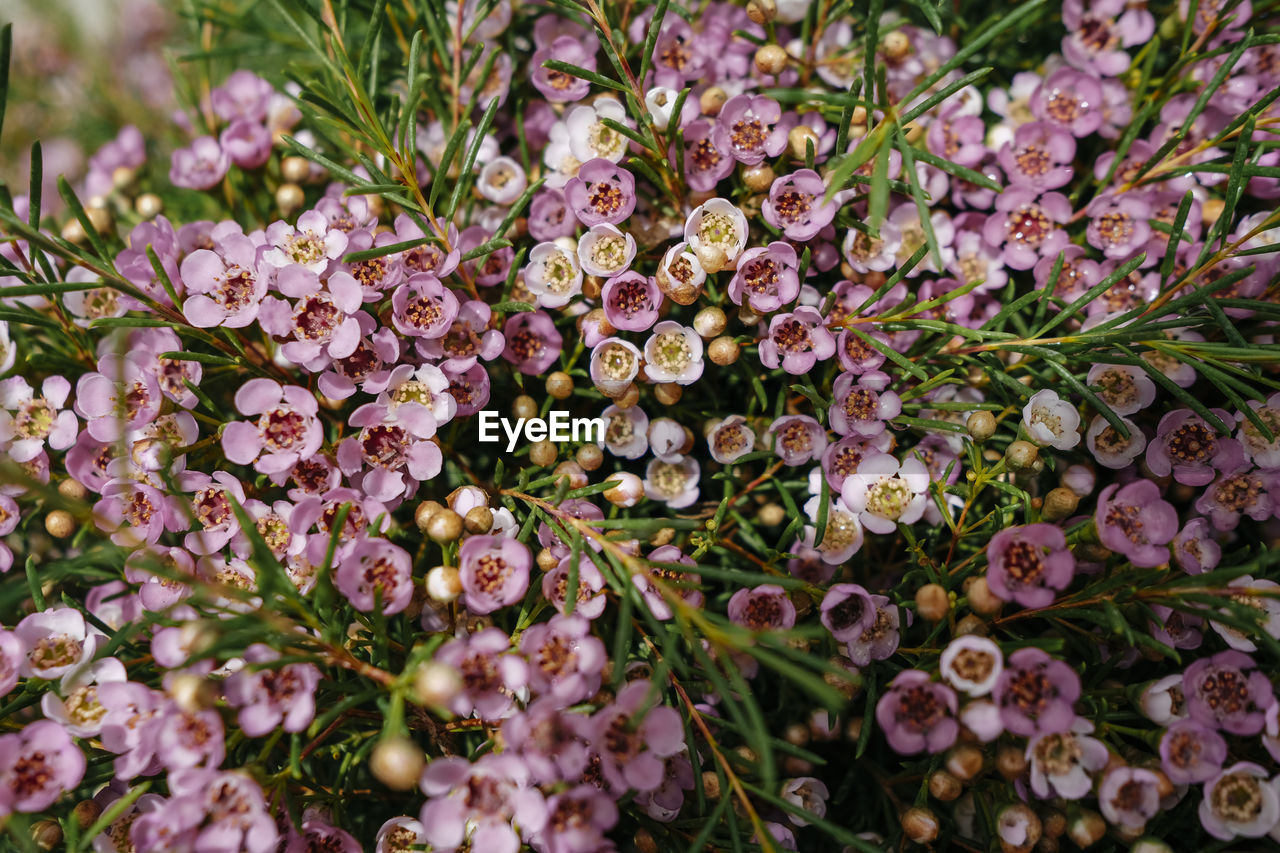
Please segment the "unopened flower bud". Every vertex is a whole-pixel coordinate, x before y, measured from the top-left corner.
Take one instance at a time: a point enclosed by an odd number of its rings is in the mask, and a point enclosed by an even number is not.
[[[992,437],[996,431],[997,425],[996,419],[990,411],[979,410],[970,414],[966,422],[966,427],[971,438],[976,442],[984,442]]]
[[[754,57],[755,67],[765,75],[778,75],[786,66],[788,57],[784,49],[776,44],[766,44],[758,49]]]
[[[959,779],[946,770],[940,770],[933,773],[929,778],[929,792],[934,798],[944,802],[949,802],[958,798],[963,790],[963,786]]]
[[[659,848],[653,836],[647,829],[642,828],[637,830],[633,838],[633,841],[638,853],[658,853]]]
[[[955,632],[955,636],[976,635],[982,636],[986,634],[988,629],[986,624],[982,618],[972,613],[967,614],[956,622]]]
[[[429,522],[436,512],[443,508],[439,502],[432,500],[427,500],[419,504],[415,511],[415,522],[419,529],[425,532]]]
[[[775,179],[775,173],[772,167],[767,163],[760,164],[744,168],[742,172],[743,181],[752,192],[760,193],[767,192],[771,187]]]
[[[301,187],[294,183],[284,183],[278,187],[275,193],[275,199],[277,207],[282,215],[287,217],[302,207],[305,202],[305,195]]]
[[[456,696],[463,686],[459,673],[452,667],[430,660],[419,667],[414,678],[414,692],[418,703],[427,707],[444,707]]]
[[[540,410],[536,401],[530,395],[520,395],[513,400],[512,409],[512,413],[514,417],[519,418],[530,419],[538,417]]]
[[[468,534],[486,534],[493,526],[493,512],[488,506],[476,506],[468,510],[464,517],[464,528]]]
[[[58,822],[50,819],[38,821],[30,826],[30,831],[32,840],[38,848],[45,850],[52,850],[60,846],[63,841],[63,832]]]
[[[1203,225],[1208,226],[1215,224],[1225,210],[1225,201],[1222,199],[1212,198],[1204,201],[1201,207]]]
[[[135,211],[139,217],[145,220],[150,220],[163,212],[164,207],[163,200],[157,195],[153,193],[145,193],[137,197],[134,205]]]
[[[537,555],[536,561],[539,568],[546,572],[552,571],[558,566],[560,559],[550,548],[542,548]]]
[[[620,409],[626,410],[635,406],[639,401],[639,388],[635,383],[631,383],[614,399],[615,405]]]
[[[1173,853],[1173,849],[1169,844],[1162,840],[1150,837],[1145,837],[1139,839],[1131,848],[1130,853]]]
[[[986,616],[994,615],[1000,611],[1004,602],[993,594],[985,577],[976,577],[967,591],[968,602],[971,609],[976,613]]]
[[[727,318],[723,310],[713,305],[702,309],[694,316],[693,327],[699,336],[705,339],[715,338],[723,332],[727,324]]]
[[[782,524],[786,521],[786,509],[777,503],[771,502],[761,507],[757,514],[757,522],[761,525],[767,527],[776,527]]]
[[[311,172],[311,163],[301,156],[288,156],[281,161],[281,175],[285,181],[300,184],[307,180]]]
[[[427,525],[426,532],[429,538],[438,543],[442,544],[456,541],[463,533],[463,519],[457,512],[447,508],[442,508],[432,515]]]
[[[1015,471],[1023,471],[1031,468],[1038,459],[1038,448],[1029,442],[1020,439],[1010,443],[1006,450],[1005,457],[1008,467]]]
[[[1051,810],[1042,815],[1042,827],[1044,836],[1056,838],[1064,834],[1067,827],[1066,817],[1063,812],[1056,810]]]
[[[1042,824],[1038,815],[1028,806],[1022,803],[1014,803],[1002,808],[997,817],[997,829],[1003,853],[1027,853],[1040,840],[1042,833]]]
[[[811,144],[816,155],[819,138],[818,134],[809,126],[799,123],[788,132],[788,143],[791,155],[795,159],[799,161],[806,161],[808,150]]]
[[[531,446],[529,456],[531,462],[535,465],[542,467],[547,467],[554,464],[558,454],[558,450],[556,444],[548,440],[541,440],[536,442]]]
[[[572,395],[574,388],[574,380],[570,375],[561,371],[557,371],[550,374],[546,380],[546,388],[548,395],[557,400],[565,400]]]
[[[448,603],[454,601],[462,591],[460,576],[457,568],[449,566],[436,566],[427,572],[425,579],[425,586],[427,594],[432,600],[441,603]]]
[[[370,770],[374,777],[388,787],[398,791],[407,791],[418,784],[425,761],[423,750],[407,737],[396,735],[382,740],[376,744],[370,756],[369,764]]]
[[[1080,848],[1086,848],[1096,843],[1104,837],[1107,828],[1105,820],[1097,812],[1087,809],[1082,809],[1078,816],[1068,824],[1067,836]]]
[[[57,488],[58,491],[62,496],[74,501],[82,500],[87,496],[87,491],[83,484],[74,479],[69,478],[59,482]]]
[[[616,483],[604,492],[604,496],[610,503],[623,508],[634,506],[644,495],[643,483],[639,477],[629,472],[618,472],[611,475],[605,482]]]
[[[719,778],[715,772],[711,771],[704,771],[702,775],[702,784],[704,793],[707,799],[712,801],[720,799],[721,794],[721,787]]]
[[[915,597],[918,612],[921,617],[932,623],[938,622],[946,617],[950,609],[950,601],[948,591],[939,584],[930,583],[920,587]]]
[[[915,807],[909,809],[902,814],[900,820],[903,831],[907,838],[917,844],[930,844],[937,838],[940,826],[937,816],[930,810],[923,808]]]
[[[189,715],[212,708],[216,703],[216,697],[211,683],[203,677],[190,673],[183,673],[173,677],[169,683],[168,691],[178,708]]]
[[[1003,746],[996,753],[996,768],[1001,775],[1011,781],[1021,776],[1026,770],[1027,762],[1023,748],[1014,746]]]
[[[77,803],[72,812],[72,816],[81,830],[87,830],[101,816],[103,809],[99,804],[90,798]]]
[[[660,383],[654,387],[654,395],[660,404],[668,407],[676,405],[682,397],[683,393],[683,386],[673,382],[671,383]]]
[[[728,258],[724,248],[708,243],[703,243],[698,248],[696,253],[699,263],[708,274],[718,272],[726,267],[728,263]]]
[[[911,45],[908,36],[899,30],[895,30],[886,34],[881,40],[881,50],[886,57],[891,60],[899,60],[903,58],[909,53]]]
[[[708,356],[713,363],[722,366],[727,366],[736,362],[740,354],[741,348],[732,336],[721,336],[712,341],[708,346],[707,351]]]
[[[82,245],[88,240],[87,235],[83,227],[78,219],[73,218],[66,222],[61,231],[61,235],[63,239],[73,244]]]
[[[746,11],[749,19],[754,23],[762,25],[774,21],[777,16],[777,7],[776,0],[749,0]]]
[[[954,777],[963,782],[970,781],[978,776],[982,771],[984,764],[984,755],[981,749],[970,744],[959,744],[949,751],[946,758],[946,768]]]
[[[45,527],[49,534],[59,539],[71,536],[75,531],[75,520],[69,512],[60,509],[51,511],[45,518]]]
[[[721,109],[728,99],[728,94],[724,89],[718,86],[709,86],[701,95],[699,99],[699,106],[702,114],[713,117],[719,114]]]
[[[1075,512],[1079,504],[1079,496],[1069,488],[1063,487],[1057,487],[1049,491],[1045,497],[1042,509],[1042,514],[1045,521],[1055,522],[1067,518]]]
[[[603,462],[603,453],[599,446],[592,444],[587,444],[578,449],[576,459],[579,465],[586,471],[593,471],[598,469]]]

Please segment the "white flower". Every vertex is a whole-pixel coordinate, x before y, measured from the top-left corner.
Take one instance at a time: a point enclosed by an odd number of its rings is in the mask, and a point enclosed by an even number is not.
[[[666,130],[668,126],[678,93],[672,88],[659,86],[649,90],[645,97],[645,103],[654,124],[658,130]]]
[[[627,270],[636,254],[636,244],[634,238],[629,234],[622,232],[612,224],[602,223],[594,226],[578,240],[577,257],[583,271],[588,274],[603,277],[611,277]]]
[[[1238,836],[1260,838],[1275,829],[1280,820],[1280,779],[1267,780],[1267,770],[1257,764],[1241,762],[1224,769],[1222,773],[1205,784],[1199,811],[1202,824],[1209,834],[1221,840],[1228,841]]]
[[[721,198],[713,198],[693,210],[686,220],[683,236],[695,253],[704,245],[721,249],[730,262],[745,249],[747,234],[747,222],[745,214],[730,202]]]
[[[1048,445],[1061,450],[1071,449],[1079,443],[1080,415],[1076,408],[1068,402],[1061,400],[1056,392],[1050,389],[1044,389],[1033,395],[1023,409],[1023,425],[1032,440],[1041,445]]]
[[[564,121],[568,131],[569,144],[572,155],[582,162],[598,158],[615,163],[620,161],[626,153],[629,140],[620,133],[604,124],[602,120],[606,118],[628,127],[633,124],[627,117],[626,110],[620,102],[610,97],[601,97],[592,104],[577,106],[569,110]]]
[[[576,253],[568,251],[553,242],[543,242],[535,246],[529,253],[529,262],[525,268],[525,285],[537,298],[540,308],[561,308],[581,292],[583,276]]]
[[[481,171],[476,184],[477,189],[484,198],[498,205],[511,205],[527,187],[527,177],[521,165],[510,157],[501,156],[495,158],[486,164]]]
[[[999,646],[989,639],[975,635],[963,635],[953,640],[942,653],[940,660],[941,675],[949,684],[971,696],[981,696],[990,693],[1003,670],[1003,659]]]

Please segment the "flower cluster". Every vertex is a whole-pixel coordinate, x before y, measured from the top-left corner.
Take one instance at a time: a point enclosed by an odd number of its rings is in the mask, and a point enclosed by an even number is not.
[[[1068,0],[1059,19],[1033,20],[1034,2],[980,28],[986,9],[888,11],[878,19],[823,1],[529,5],[462,0],[437,13],[378,7],[374,28],[345,4],[280,4],[302,43],[312,82],[284,87],[243,68],[198,87],[166,173],[134,126],[98,152],[57,237],[37,190],[0,213],[0,693],[0,827],[45,841],[74,823],[98,850],[594,851],[727,848],[876,850],[901,840],[1020,852],[1170,838],[1280,840],[1280,589],[1271,544],[1280,530],[1280,392],[1275,390],[1280,157],[1262,138],[1276,121],[1280,63],[1269,15],[1244,3],[1145,4]],[[528,444],[488,445],[478,424],[493,411]],[[553,409],[598,426],[566,438],[546,426]]]

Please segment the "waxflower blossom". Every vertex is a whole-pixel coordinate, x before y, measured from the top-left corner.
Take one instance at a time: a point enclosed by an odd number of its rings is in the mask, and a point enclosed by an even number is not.
[[[1094,730],[1093,724],[1082,718],[1077,718],[1068,731],[1039,734],[1029,739],[1025,754],[1030,768],[1030,782],[1033,792],[1040,798],[1060,797],[1071,800],[1082,799],[1093,786],[1092,775],[1105,767],[1110,755],[1105,745],[1097,739],[1089,736]]]
[[[899,647],[901,636],[902,621],[899,610],[886,595],[872,594],[871,599],[875,607],[875,618],[872,624],[858,637],[847,644],[846,649],[850,661],[856,666],[865,667],[872,661],[884,660],[890,657]],[[910,613],[906,623],[910,625]]]
[[[593,226],[579,239],[576,252],[581,270],[587,274],[604,277],[614,276],[627,270],[636,256],[636,241],[630,233],[623,233],[614,225],[606,223]]]
[[[47,446],[53,450],[64,450],[74,444],[79,424],[74,411],[65,407],[72,388],[70,382],[62,376],[49,376],[41,385],[39,394],[19,375],[0,381],[0,444],[7,444],[7,454],[16,462],[29,462]]]
[[[530,688],[538,695],[550,697],[560,707],[566,707],[587,699],[596,693],[601,683],[601,669],[605,661],[605,649],[600,639],[590,634],[590,621],[579,614],[554,616],[550,621],[532,626],[520,637],[520,651],[531,661],[528,670]]]
[[[829,588],[820,607],[820,618],[822,623],[837,641],[847,643],[856,640],[875,625],[877,613],[877,607],[871,595],[862,586],[855,584],[835,584]]]
[[[69,607],[57,607],[25,616],[13,631],[26,654],[18,667],[19,675],[55,681],[83,662],[91,660],[103,636],[88,625],[80,611]]]
[[[992,246],[1001,247],[1004,263],[1014,270],[1032,269],[1042,257],[1054,257],[1068,245],[1067,233],[1058,226],[1072,218],[1071,204],[1062,194],[1051,192],[1041,195],[1034,187],[1016,186],[1001,193],[996,200],[996,212],[990,215],[983,226],[983,236]]]
[[[331,261],[341,257],[347,247],[349,237],[345,232],[331,227],[324,214],[314,210],[301,214],[295,226],[279,220],[266,229],[267,247],[262,256],[264,262],[278,269],[294,264],[302,266],[316,274],[324,273]]]
[[[1266,520],[1274,514],[1275,501],[1272,496],[1274,477],[1268,476],[1257,470],[1248,470],[1245,463],[1241,462],[1225,470],[1207,487],[1195,503],[1195,509],[1209,518],[1216,529],[1224,531],[1234,530],[1238,525],[1243,514],[1257,521]]]
[[[605,282],[602,292],[602,300],[608,322],[616,328],[631,331],[646,331],[656,322],[664,298],[654,278],[627,271],[610,278]]]
[[[883,534],[893,532],[898,524],[912,524],[923,515],[930,477],[924,464],[914,457],[900,463],[892,455],[881,453],[865,459],[859,464],[857,472],[846,478],[841,490],[842,498],[851,511],[856,512],[861,525],[874,533]]]
[[[593,382],[603,393],[614,395],[622,393],[638,375],[641,364],[641,351],[633,344],[616,336],[603,340],[592,350],[590,362],[590,375]]]
[[[1280,793],[1274,780],[1268,780],[1268,771],[1259,765],[1249,762],[1236,762],[1204,784],[1204,795],[1199,807],[1199,815],[1204,829],[1215,838],[1226,841],[1239,837],[1259,838],[1272,832],[1280,820]]]
[[[1100,465],[1113,469],[1124,469],[1142,454],[1147,445],[1146,436],[1138,425],[1130,420],[1121,416],[1116,417],[1128,432],[1127,438],[1102,415],[1096,415],[1085,432],[1086,445]]]
[[[1086,210],[1091,219],[1086,232],[1089,244],[1100,250],[1108,258],[1123,260],[1141,250],[1151,237],[1152,232],[1148,222],[1152,212],[1148,202],[1127,195],[1115,198],[1101,197],[1090,203]]]
[[[905,670],[895,678],[876,706],[876,720],[893,750],[899,754],[910,755],[926,751],[934,755],[948,749],[955,741],[959,731],[959,725],[955,718],[958,703],[954,691],[946,686],[932,681],[927,673],[916,670]]]
[[[1202,723],[1192,719],[1183,719],[1172,722],[1161,737],[1159,750],[1162,769],[1173,783],[1183,785],[1205,782],[1220,773],[1228,752],[1226,742],[1218,732]]]
[[[662,321],[653,326],[653,333],[646,343],[644,349],[645,364],[644,369],[646,377],[653,382],[673,382],[680,385],[691,385],[701,377],[704,369],[704,348],[702,340],[693,329],[672,321]]]
[[[794,312],[776,314],[770,322],[767,336],[760,342],[759,353],[761,363],[770,368],[780,367],[793,376],[808,373],[817,362],[827,360],[835,354],[836,347],[835,340],[823,323],[821,315],[815,309],[801,305]]]
[[[1098,788],[1098,794],[1100,809],[1107,820],[1123,829],[1136,832],[1141,830],[1160,810],[1159,777],[1151,770],[1129,767],[1116,767],[1105,774]]]
[[[800,242],[812,240],[819,232],[833,221],[837,209],[834,203],[824,201],[826,187],[821,177],[811,169],[800,169],[788,175],[778,177],[771,186],[768,197],[762,205],[763,216],[769,224],[782,230],[788,239]]]
[[[684,129],[684,149],[681,153],[684,166],[684,178],[691,189],[701,192],[713,191],[717,184],[733,171],[736,161],[728,150],[720,148],[715,141],[716,125],[708,121],[700,119],[692,122]],[[673,162],[677,160],[677,150],[673,142],[669,155]]]
[[[65,791],[76,788],[83,778],[87,763],[84,755],[61,726],[50,720],[40,720],[26,725],[19,732],[0,736],[0,814],[40,812],[49,807]]]
[[[781,416],[770,425],[768,433],[771,438],[774,452],[789,466],[799,466],[819,460],[827,449],[828,443],[827,433],[816,419],[805,415]]]
[[[952,686],[971,696],[983,696],[991,693],[1003,670],[1003,656],[998,646],[992,640],[975,635],[964,635],[956,638],[944,649],[940,658],[940,668],[943,679]]]
[[[439,279],[430,274],[413,274],[392,295],[392,324],[402,335],[432,339],[440,338],[448,333],[458,313],[458,302],[452,291],[444,286]]]
[[[231,160],[228,154],[215,138],[209,136],[201,136],[194,140],[190,147],[175,150],[172,155],[169,176],[170,182],[176,186],[197,190],[207,190],[217,185],[226,175],[230,168]]]
[[[592,620],[601,617],[607,601],[602,593],[605,583],[604,575],[589,561],[579,560],[577,566],[578,578],[573,613]],[[573,564],[571,557],[564,557],[555,568],[543,575],[541,589],[543,597],[549,601],[560,614],[567,614],[569,605],[569,582]]]
[[[226,684],[226,694],[229,702],[239,708],[237,719],[240,726],[249,737],[258,737],[267,734],[280,725],[287,732],[297,732],[306,728],[315,717],[314,691],[320,679],[320,671],[312,664],[298,663],[275,665],[280,655],[265,645],[255,644],[247,649],[245,655],[247,666],[230,677]]]
[[[1080,678],[1067,664],[1051,658],[1045,651],[1032,647],[1014,651],[1008,658],[992,694],[1005,728],[1013,733],[1026,736],[1068,731],[1074,719],[1073,705],[1081,692]]]
[[[1181,691],[1185,698],[1188,716],[1202,723],[1238,735],[1254,735],[1263,730],[1266,710],[1277,701],[1270,682],[1249,655],[1234,649],[1217,653],[1209,658],[1200,658],[1188,666],[1181,680]]]
[[[486,614],[520,600],[528,589],[531,557],[527,546],[510,538],[499,536],[472,536],[464,542],[459,553],[459,570],[468,609],[477,614]]]
[[[751,589],[740,589],[730,599],[728,606],[728,617],[734,622],[755,631],[774,630],[786,630],[794,627],[796,616],[795,608],[781,587],[771,584],[763,584]]]
[[[707,433],[707,442],[713,459],[723,465],[731,464],[739,458],[751,452],[755,443],[755,434],[742,416],[732,415],[709,427]]]
[[[229,460],[238,464],[252,464],[263,473],[278,473],[290,470],[302,459],[312,456],[319,448],[323,440],[323,434],[317,419],[318,403],[313,394],[297,386],[282,387],[271,379],[255,378],[245,383],[235,395],[235,404],[242,415],[257,416],[257,422],[237,421],[228,425],[222,436],[222,447]]]
[[[1122,487],[1115,483],[1103,489],[1098,498],[1098,507],[1095,517],[1099,538],[1105,547],[1123,554],[1136,566],[1147,567],[1157,566],[1168,561],[1170,556],[1167,546],[1178,532],[1177,512],[1172,505],[1161,499],[1158,485],[1148,480],[1139,480]]]
[[[381,539],[360,538],[344,557],[335,573],[334,583],[358,610],[366,612],[379,608],[386,615],[398,613],[407,607],[413,594],[411,563],[409,554],[401,548]]]
[[[528,664],[523,657],[511,653],[510,637],[499,628],[487,628],[462,639],[452,640],[440,648],[435,657],[437,662],[454,668],[462,680],[462,689],[449,702],[450,711],[461,716],[468,716],[473,713],[486,720],[504,719],[514,712],[514,694],[526,686],[528,679]]]
[[[703,247],[724,251],[726,262],[733,262],[744,249],[747,237],[747,222],[745,214],[728,200],[721,198],[714,198],[693,209],[686,219],[684,229],[684,239],[701,260]],[[715,271],[708,268],[708,272]]]
[[[553,242],[537,244],[530,252],[528,265],[525,270],[525,286],[538,297],[538,305],[545,308],[562,308],[581,291],[583,272],[578,263],[576,254],[568,252]]]
[[[543,372],[559,357],[564,340],[556,329],[550,316],[541,311],[517,313],[507,319],[502,332],[505,345],[501,355],[514,365],[522,374],[535,375]]]
[[[546,805],[542,794],[531,785],[527,769],[515,755],[488,754],[473,762],[458,756],[449,756],[431,762],[423,772],[421,787],[428,799],[419,816],[431,849],[456,850],[466,844],[499,850],[517,850],[522,838],[540,830],[546,821]]]
[[[583,164],[577,175],[566,183],[564,190],[566,200],[580,222],[589,228],[601,224],[618,224],[631,216],[636,204],[635,181],[630,172],[604,159],[596,158]]]
[[[1013,601],[1027,608],[1045,607],[1053,601],[1057,593],[1068,587],[1074,575],[1075,561],[1067,546],[1065,535],[1059,527],[1044,522],[1020,527],[1003,529],[994,535],[987,547],[988,565],[986,577],[991,592],[1002,600]]]
[[[846,436],[874,437],[885,431],[886,422],[901,414],[901,398],[894,392],[886,389],[890,380],[887,374],[874,370],[858,374],[844,373],[837,377],[833,385],[833,405],[829,413],[829,422],[834,431]]]
[[[1080,419],[1078,410],[1068,402],[1061,400],[1056,392],[1050,389],[1044,389],[1033,394],[1023,408],[1023,424],[1032,439],[1042,445],[1047,445],[1067,451],[1079,443],[1080,437],[1078,430]]]
[[[661,784],[665,773],[664,759],[679,752],[684,746],[684,730],[678,712],[664,705],[654,705],[650,698],[650,683],[642,678],[629,683],[619,691],[615,700],[592,716],[593,742],[600,745],[600,770],[609,786],[620,793],[632,788],[638,791],[652,790]]]
[[[764,96],[742,94],[729,99],[721,109],[713,132],[717,149],[730,152],[733,158],[744,164],[753,165],[760,163],[767,157],[777,156],[787,144],[786,132],[777,125],[782,112],[777,102]]]
[[[545,63],[549,60],[566,62],[594,72],[596,68],[595,54],[572,36],[564,35],[557,38],[549,45],[543,45],[534,54],[530,64],[532,83],[547,100],[556,103],[571,103],[584,97],[590,90],[590,82],[565,72],[546,68]]]
[[[754,311],[763,314],[770,313],[795,300],[799,294],[798,261],[795,250],[790,244],[782,241],[775,241],[767,246],[748,249],[739,256],[735,273],[729,284],[729,296],[735,304],[746,304]]]

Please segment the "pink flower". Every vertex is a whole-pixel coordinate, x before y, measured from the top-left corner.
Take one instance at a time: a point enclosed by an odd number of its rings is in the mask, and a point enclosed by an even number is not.
[[[528,590],[530,569],[532,560],[528,547],[514,539],[501,536],[471,536],[464,541],[459,551],[459,571],[465,596],[464,602],[470,611],[477,614],[486,614],[520,601]]]
[[[267,475],[291,470],[301,459],[312,457],[321,446],[324,436],[317,416],[319,403],[311,392],[296,386],[282,387],[272,379],[257,378],[247,381],[235,394],[236,407],[243,415],[258,415],[257,422],[239,421],[228,424],[222,435],[222,446],[228,460],[240,464],[254,464],[255,469]]]
[[[390,615],[401,612],[407,607],[413,595],[412,560],[408,552],[386,540],[362,537],[340,558],[334,577],[335,586],[362,612],[370,612],[380,605],[382,613]]]
[[[29,724],[17,733],[0,736],[0,816],[16,812],[41,812],[48,808],[66,791],[74,789],[80,784],[86,770],[86,759],[65,730],[54,721],[42,720]]]
[[[314,665],[303,663],[272,665],[281,655],[264,644],[252,644],[244,654],[246,665],[227,680],[225,690],[228,701],[239,708],[237,722],[248,737],[262,737],[282,725],[285,732],[303,731],[315,717],[314,692],[321,674]]]
[[[615,700],[592,716],[592,741],[600,750],[600,769],[612,792],[619,795],[629,789],[640,791],[652,790],[662,784],[665,773],[664,759],[684,749],[684,730],[679,713],[674,709],[654,702],[651,698],[652,685],[647,680],[639,679],[630,682],[619,691]]]

